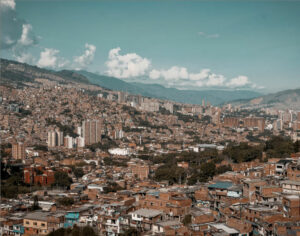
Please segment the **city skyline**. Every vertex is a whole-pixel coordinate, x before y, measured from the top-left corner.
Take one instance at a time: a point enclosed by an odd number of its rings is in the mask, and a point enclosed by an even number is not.
[[[151,236],[201,236],[300,235],[300,85],[299,81],[300,61],[300,0],[45,0],[0,0],[1,25],[0,30],[0,164],[1,174],[0,187],[1,206],[0,235],[29,236],[43,235],[52,236]]]

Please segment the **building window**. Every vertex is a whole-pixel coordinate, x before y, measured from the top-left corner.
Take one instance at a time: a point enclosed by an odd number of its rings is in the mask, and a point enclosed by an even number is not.
[[[24,222],[28,225],[29,225],[29,222],[28,221]]]
[[[45,223],[41,223],[41,226],[45,226]]]
[[[34,224],[36,227],[37,223],[38,222],[33,222],[33,226]]]

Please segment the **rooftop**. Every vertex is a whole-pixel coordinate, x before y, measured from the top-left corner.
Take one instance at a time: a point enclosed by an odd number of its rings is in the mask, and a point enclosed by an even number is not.
[[[227,225],[221,223],[219,224],[210,224],[211,226],[219,230],[223,230],[224,231],[228,234],[239,234],[239,230],[238,232],[236,229],[228,227]]]
[[[217,182],[214,184],[209,185],[208,188],[222,189],[226,189],[230,188],[233,184],[232,182],[224,182],[218,181],[220,182]]]
[[[149,218],[157,216],[163,214],[163,212],[158,210],[151,209],[147,209],[144,208],[137,210],[131,213],[131,215],[135,214],[140,215],[140,216]]]
[[[158,225],[163,226],[168,226],[181,225],[181,222],[177,221],[163,221],[165,222],[161,222],[157,223]]]
[[[45,212],[36,211],[38,212],[33,212],[28,214],[23,218],[26,219],[35,220],[42,221],[46,221],[48,216],[49,216],[49,213]]]

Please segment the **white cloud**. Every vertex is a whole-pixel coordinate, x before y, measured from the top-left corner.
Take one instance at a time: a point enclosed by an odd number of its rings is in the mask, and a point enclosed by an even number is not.
[[[153,79],[157,79],[161,77],[165,79],[166,80],[173,80],[171,81],[182,79],[188,79],[188,75],[189,76],[186,68],[184,67],[182,67],[174,66],[167,70],[153,70],[149,73],[149,77]]]
[[[14,0],[0,0],[0,8],[1,22],[0,33],[1,37],[0,44],[1,49],[6,49],[15,51],[18,50],[23,50],[23,47],[29,47],[37,43],[38,40],[33,31],[31,25],[27,23],[24,19],[21,19],[18,15],[16,11],[16,4]]]
[[[229,87],[235,88],[236,87],[243,87],[250,84],[250,82],[247,76],[237,76],[239,77],[232,78],[226,85]]]
[[[201,73],[197,73],[195,74],[193,73],[189,74],[190,81],[191,80],[196,80],[194,81],[202,80],[208,77],[210,72],[210,69],[204,69],[199,72]]]
[[[226,79],[223,75],[211,74],[208,76],[208,80],[206,82],[206,86],[223,86]]]
[[[189,73],[187,69],[188,68],[182,67],[174,66],[166,70],[160,70],[152,69],[149,74],[149,76],[151,79],[155,79],[162,78],[166,80],[175,80],[186,79],[195,81],[199,80],[202,80],[208,77],[209,75],[210,69],[204,69],[202,70],[198,73]]]
[[[218,34],[211,34],[206,36],[208,37],[206,38],[219,38],[221,36]]]
[[[5,36],[3,36],[3,42],[6,46],[7,44],[9,48],[10,45],[12,45],[16,42],[12,39],[11,39],[9,35]]]
[[[163,70],[152,69],[149,73],[149,77],[154,80],[160,80],[161,83],[169,87],[173,86],[179,88],[188,88],[192,89],[195,88],[208,87],[231,88],[239,88],[243,87],[254,88],[259,88],[255,85],[249,81],[248,77],[244,76],[239,76],[228,81],[225,75],[212,73],[210,69],[203,69],[198,73],[191,73],[184,67],[174,66],[166,70],[162,69]]]
[[[59,52],[60,51],[56,49],[46,48],[40,54],[40,58],[37,63],[37,66],[41,67],[56,68],[60,68],[66,66],[69,62],[66,60],[58,56]]]
[[[57,57],[58,52],[59,54],[59,50],[47,48],[45,48],[40,54],[40,58],[37,64],[38,66],[43,67],[52,67],[52,68],[56,67],[58,58]]]
[[[25,52],[20,52],[22,53],[15,54],[13,55],[15,59],[19,62],[24,63],[34,64],[35,59],[33,55],[31,53]]]
[[[218,38],[221,36],[218,34],[208,34],[204,32],[198,32],[198,35],[206,38]]]
[[[37,39],[34,34],[32,30],[32,26],[29,24],[23,24],[22,27],[22,32],[20,37],[11,49],[13,57],[18,61],[24,63],[34,63],[35,59],[32,54],[28,52],[29,48],[37,44]]]
[[[28,52],[30,48],[38,43],[38,39],[34,34],[32,26],[23,19],[19,17],[16,11],[16,2],[13,0],[0,0],[0,8],[1,22],[0,33],[1,37],[0,44],[0,48],[9,51],[14,59],[20,62],[25,63],[34,63],[34,58],[31,53]]]
[[[119,78],[127,78],[140,76],[145,75],[151,64],[150,60],[146,59],[148,58],[143,58],[135,53],[130,53],[122,55],[119,53],[121,50],[119,46],[118,48],[110,49],[108,60],[106,63],[108,70],[106,71],[108,75],[113,76]]]
[[[14,0],[0,0],[0,8],[6,7],[7,8],[13,9],[14,11],[16,4]]]
[[[161,74],[159,70],[156,70],[154,69],[150,71],[149,76],[150,78],[155,80],[160,78]]]
[[[134,77],[145,75],[163,85],[169,87],[175,87],[179,89],[194,89],[206,87],[214,87],[231,89],[244,88],[260,88],[250,81],[247,76],[238,76],[228,80],[225,75],[214,73],[208,68],[203,69],[196,73],[194,72],[189,72],[186,67],[172,66],[167,69],[161,69],[153,68],[149,59],[141,57],[135,53],[130,53],[122,55],[120,53],[121,49],[119,47],[110,50],[106,65],[108,69],[106,72],[108,75],[123,79],[134,80]],[[205,35],[209,37],[216,37],[212,35]],[[205,34],[200,31],[200,35]]]
[[[84,53],[80,56],[78,56],[74,58],[74,62],[76,63],[76,66],[78,69],[85,68],[93,62],[95,53],[96,51],[96,46],[95,46],[91,44],[86,43],[85,45],[85,49]]]
[[[22,33],[20,39],[18,40],[18,44],[19,44],[23,46],[30,46],[34,44],[36,40],[34,34],[33,36],[32,26],[29,24],[23,24],[22,27]]]
[[[255,83],[251,83],[251,88],[254,89],[263,89],[266,87],[262,86],[259,86],[256,84]]]

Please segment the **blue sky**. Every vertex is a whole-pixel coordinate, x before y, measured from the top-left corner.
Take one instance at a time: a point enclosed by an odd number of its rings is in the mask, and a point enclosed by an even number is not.
[[[156,83],[181,89],[205,89],[209,88],[232,89],[251,89],[268,92],[300,87],[300,26],[300,1],[294,1],[189,1],[164,0],[156,1],[141,0],[135,1],[120,0],[94,1],[61,1],[1,0],[2,26],[1,56],[52,69],[84,69],[117,77],[127,81],[139,81],[147,83]]]

